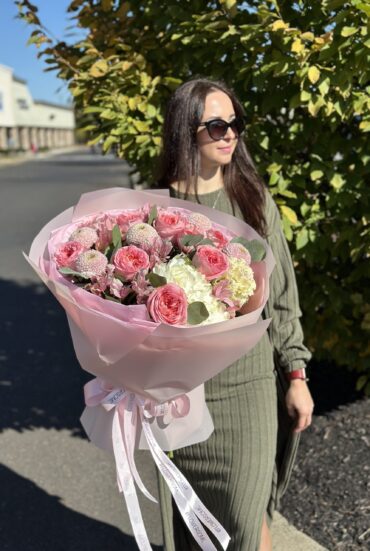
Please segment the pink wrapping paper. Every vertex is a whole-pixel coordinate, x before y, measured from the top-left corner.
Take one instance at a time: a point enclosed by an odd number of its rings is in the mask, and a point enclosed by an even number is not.
[[[198,414],[174,420],[164,428],[156,421],[152,427],[156,439],[165,450],[173,449],[194,443],[194,434],[199,441],[206,439],[211,434],[213,426],[204,401],[203,383],[217,374],[252,349],[267,329],[271,319],[262,320],[260,316],[269,296],[268,279],[275,264],[271,248],[249,225],[234,217],[205,206],[169,197],[167,190],[138,192],[121,188],[111,188],[82,195],[77,205],[63,212],[48,223],[34,239],[29,254],[26,258],[66,311],[77,358],[83,369],[119,388],[124,388],[145,398],[162,402],[193,391],[192,412],[197,408]],[[266,273],[260,287],[260,296],[254,297],[254,310],[242,316],[215,324],[187,327],[179,327],[156,323],[150,320],[145,305],[128,306],[105,300],[71,284],[58,272],[51,260],[53,244],[66,238],[69,226],[83,217],[88,217],[104,211],[141,208],[145,203],[176,207],[203,213],[216,223],[248,239],[257,239],[263,242],[267,252],[264,262]],[[108,413],[97,408],[86,408],[81,420],[94,444],[108,449],[105,434],[112,424]],[[144,440],[140,437],[140,447],[146,447]]]

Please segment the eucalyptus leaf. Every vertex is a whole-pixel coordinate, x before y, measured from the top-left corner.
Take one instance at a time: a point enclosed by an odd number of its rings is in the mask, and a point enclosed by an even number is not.
[[[157,206],[155,205],[153,205],[150,210],[148,221],[148,224],[151,225],[156,218],[158,213],[157,210]]]
[[[112,233],[112,240],[114,247],[114,248],[118,248],[122,247],[122,243],[121,232],[119,227],[117,223],[113,228]]]
[[[159,287],[164,285],[167,284],[167,279],[164,277],[157,274],[153,272],[150,272],[147,276],[147,278],[153,287]]]
[[[209,317],[209,313],[204,303],[200,301],[196,301],[188,305],[187,312],[187,322],[192,325],[197,325],[205,320]]]
[[[199,234],[195,234],[197,235],[185,235],[180,238],[179,241],[182,246],[196,246],[204,239],[203,235]]]
[[[78,277],[82,279],[88,280],[91,278],[83,276],[81,273],[80,273],[67,267],[64,267],[59,269],[59,272],[63,274],[64,275],[68,275]]]
[[[205,238],[201,240],[197,245],[197,246],[204,245],[210,245],[215,246],[214,242],[210,239],[209,238]]]
[[[263,260],[266,256],[266,251],[264,245],[258,240],[253,240],[249,241],[242,237],[236,237],[231,240],[231,243],[240,243],[247,249],[251,256],[251,262],[257,262]]]

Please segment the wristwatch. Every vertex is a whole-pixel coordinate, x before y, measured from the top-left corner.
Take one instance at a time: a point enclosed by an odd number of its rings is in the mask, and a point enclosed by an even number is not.
[[[305,368],[301,368],[301,369],[294,370],[289,372],[285,372],[285,376],[287,380],[299,379],[307,381],[309,380],[306,375],[306,371]]]

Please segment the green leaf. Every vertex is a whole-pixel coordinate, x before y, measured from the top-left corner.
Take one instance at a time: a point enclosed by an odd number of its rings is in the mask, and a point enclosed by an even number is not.
[[[298,250],[303,248],[307,243],[309,239],[308,238],[308,232],[306,228],[302,228],[298,233],[296,239],[296,247]]]
[[[196,246],[204,239],[202,234],[197,234],[195,235],[186,235],[182,236],[179,240],[180,244],[184,247],[191,246]]]
[[[149,272],[151,273],[147,274],[146,279],[149,280],[149,281],[153,287],[159,287],[164,285],[167,284],[167,279],[164,277],[157,274],[153,272]]]
[[[116,248],[121,248],[122,246],[122,241],[121,232],[119,227],[117,223],[113,228],[112,233],[112,241],[115,249]]]
[[[193,325],[197,325],[205,320],[209,317],[209,313],[204,303],[200,301],[196,301],[188,305],[187,312],[187,320],[188,324]]]
[[[201,240],[197,245],[197,246],[204,245],[208,245],[215,246],[214,242],[210,239],[209,238],[205,238]]]
[[[158,213],[157,211],[157,207],[156,205],[152,205],[150,211],[148,220],[148,224],[151,225],[156,218]]]
[[[91,279],[90,278],[84,276],[80,273],[67,267],[64,267],[59,269],[59,272],[63,274],[64,275],[68,275],[78,277],[87,280]]]
[[[250,253],[252,262],[256,262],[260,261],[264,259],[266,255],[266,251],[264,245],[258,240],[252,240],[250,241],[242,237],[235,237],[229,242],[234,243],[239,243],[243,245],[248,251]]]
[[[359,377],[356,382],[356,390],[358,391],[362,389],[364,387],[368,380],[368,376],[367,375],[363,375]]]

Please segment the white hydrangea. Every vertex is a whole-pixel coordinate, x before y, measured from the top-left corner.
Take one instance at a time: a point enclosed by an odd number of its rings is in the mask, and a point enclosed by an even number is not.
[[[189,304],[198,300],[204,303],[209,313],[209,317],[198,325],[209,324],[226,320],[230,318],[229,314],[226,310],[226,306],[212,295],[212,286],[205,276],[199,272],[197,270],[186,256],[178,254],[167,263],[159,263],[153,267],[153,272],[167,279],[167,283],[174,283],[180,286],[184,290]]]

